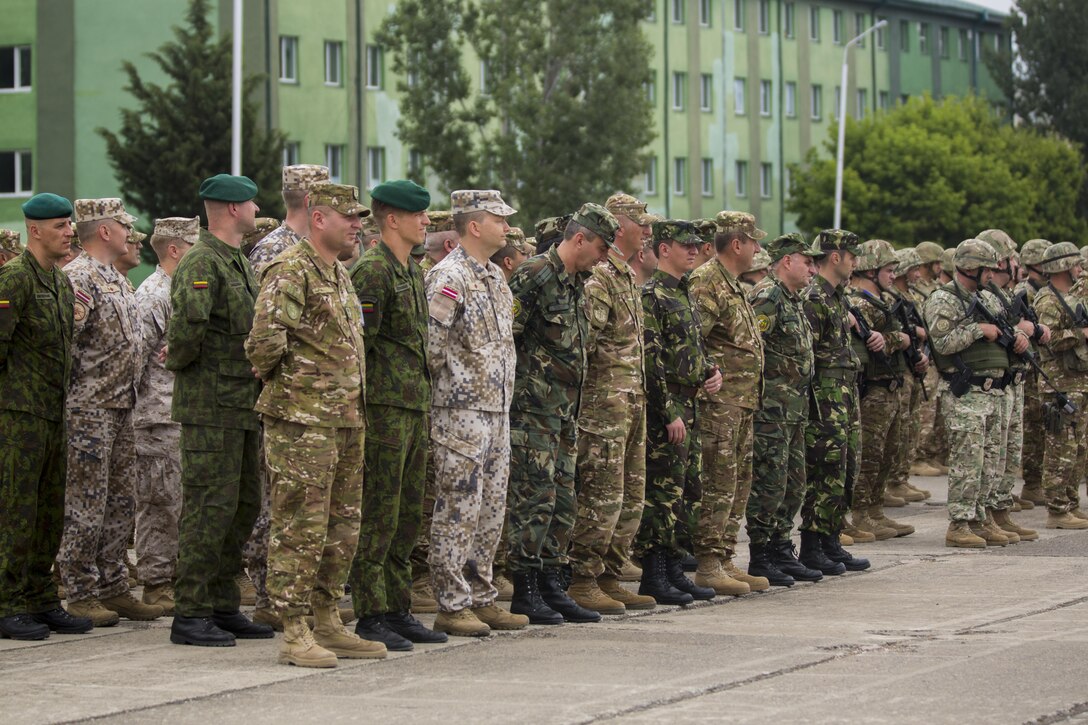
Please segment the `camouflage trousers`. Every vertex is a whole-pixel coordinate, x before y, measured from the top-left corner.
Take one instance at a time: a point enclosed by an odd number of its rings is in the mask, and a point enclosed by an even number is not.
[[[181,512],[181,483],[180,424],[165,424],[136,429],[135,434],[138,470],[135,495],[136,507],[135,518],[135,547],[139,580],[145,586],[172,583],[176,574],[178,550],[178,529]]]
[[[918,413],[919,429],[913,460],[930,460],[938,462],[947,461],[948,454],[947,428],[944,422],[940,402],[941,390],[939,373],[935,365],[931,365],[925,380],[929,401],[923,401]]]
[[[860,401],[861,440],[858,477],[852,493],[851,509],[860,510],[876,505],[882,505],[889,478],[893,473],[905,442],[902,433],[904,418],[909,405],[909,387],[901,386],[894,390],[869,382],[864,396]]]
[[[362,516],[358,546],[349,576],[355,613],[359,618],[410,610],[412,575],[409,559],[420,531],[430,429],[428,412],[371,404],[367,409],[367,430],[365,448],[366,483],[362,498]]]
[[[521,412],[511,413],[511,460],[508,499],[507,569],[511,572],[521,572],[565,565],[568,561],[567,552],[575,518],[575,500],[574,483],[576,463],[577,434],[575,421]]]
[[[430,535],[432,530],[435,501],[435,474],[433,448],[429,448],[427,454],[427,460],[420,532],[415,546],[409,558],[413,581],[425,580],[430,581],[430,569],[428,561],[430,548]]]
[[[267,458],[271,496],[267,587],[272,604],[283,617],[307,613],[311,606],[320,607],[339,601],[358,545],[363,485],[364,428],[330,428],[304,425],[264,415],[264,447]]]
[[[988,509],[1009,510],[1013,505],[1013,491],[1022,460],[1023,440],[1024,384],[1020,383],[1006,388],[1004,398],[1002,432],[1002,443],[999,449],[1002,457],[999,466],[1000,476],[983,503]]]
[[[818,420],[810,418],[805,427],[806,459],[806,483],[801,512],[801,530],[827,534],[837,534],[842,530],[844,516],[849,507],[858,472],[860,436],[860,412],[854,375],[837,370],[817,373],[814,389],[815,401],[820,415]]]
[[[646,480],[646,402],[643,393],[622,393],[608,397],[589,412],[583,410],[578,422],[578,447],[576,481],[576,519],[571,537],[570,559],[574,573],[579,576],[598,577],[607,572],[617,576],[628,558],[642,518]]]
[[[921,387],[918,381],[909,374],[905,374],[902,391],[900,391],[902,406],[898,440],[893,450],[895,455],[891,468],[887,475],[885,487],[904,485],[909,481],[910,468],[914,460],[914,452],[917,443],[919,410],[922,402]]]
[[[636,555],[641,557],[654,548],[661,548],[678,555],[681,551],[677,535],[677,521],[684,513],[684,491],[698,489],[701,472],[702,449],[700,435],[700,421],[693,403],[684,407],[683,419],[686,429],[685,439],[679,444],[669,443],[665,417],[651,408],[647,408],[646,428],[647,432],[645,502],[633,549]]]
[[[134,525],[136,474],[136,453],[131,409],[72,409],[67,414],[68,454],[64,528],[57,564],[70,601],[79,601],[93,597],[108,598],[125,593],[129,589],[126,562],[128,541]]]
[[[270,515],[271,501],[270,478],[265,449],[265,438],[262,434],[258,455],[259,460],[260,504],[258,515],[248,539],[244,545],[242,554],[245,569],[256,591],[255,607],[262,608],[271,606],[267,588],[268,560],[270,529]]]
[[[702,495],[698,520],[693,537],[693,552],[696,556],[713,555],[723,559],[731,559],[737,547],[737,539],[752,485],[753,437],[754,410],[732,405],[699,400],[699,430],[701,442],[702,469]]]
[[[788,539],[796,516],[802,504],[806,481],[805,462],[806,452],[805,435],[806,421],[783,421],[762,419],[758,411],[754,418],[752,490],[746,507],[747,531],[752,544],[764,545],[771,541]]]
[[[948,497],[948,511],[950,519],[958,521],[982,521],[986,518],[985,506],[993,488],[1004,474],[1004,464],[1001,449],[1003,436],[1005,398],[1004,391],[984,391],[974,386],[959,399],[948,390],[948,382],[940,383],[942,412],[948,427],[949,452]]]
[[[1024,384],[1023,443],[1021,461],[1025,488],[1041,490],[1043,478],[1042,474],[1046,437],[1043,409],[1043,400],[1044,394],[1040,392],[1040,384],[1034,372],[1029,372]]]
[[[1088,393],[1068,393],[1069,400],[1077,407],[1076,413],[1068,419],[1063,415],[1061,431],[1057,433],[1046,431],[1042,478],[1046,495],[1050,499],[1047,506],[1049,511],[1056,514],[1068,512],[1079,508],[1079,489],[1088,475]],[[1053,395],[1044,396],[1044,400],[1053,400]]]
[[[45,612],[61,606],[50,571],[59,548],[64,519],[64,499],[67,458],[65,454],[68,442],[64,422],[46,420],[25,412],[2,410],[0,414],[0,618],[26,612],[35,613]]]
[[[233,612],[239,609],[240,594],[235,578],[241,568],[242,548],[251,531],[259,509],[260,489],[258,452],[259,431],[183,424],[181,434],[182,512],[179,524],[179,553],[175,591],[176,611],[184,617],[208,617],[214,612]]]
[[[429,563],[436,598],[442,611],[449,612],[492,604],[498,594],[493,582],[493,561],[506,513],[507,486],[510,474],[510,435],[508,414],[441,407],[432,410],[431,437],[435,468],[434,510],[430,534]]]

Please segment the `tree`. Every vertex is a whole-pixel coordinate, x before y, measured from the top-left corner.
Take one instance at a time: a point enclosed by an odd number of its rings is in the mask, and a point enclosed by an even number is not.
[[[98,127],[97,131],[106,140],[108,157],[128,200],[150,220],[170,216],[205,216],[198,192],[200,182],[207,177],[231,169],[231,38],[227,34],[217,39],[208,18],[209,0],[190,0],[184,27],[173,27],[174,39],[148,55],[171,80],[165,87],[143,81],[134,64],[127,61],[122,65],[129,81],[125,89],[137,99],[138,109],[124,109],[119,132]],[[257,107],[248,97],[262,79],[252,75],[243,81],[242,153],[243,171],[256,182],[261,192],[256,201],[266,214],[282,216],[281,168],[284,137],[279,131],[263,131],[257,127]]]
[[[571,211],[587,200],[602,200],[617,189],[625,188],[644,167],[643,149],[653,138],[651,107],[644,88],[652,76],[649,67],[650,46],[639,24],[652,8],[647,0],[404,0],[382,25],[377,38],[392,54],[392,67],[402,78],[398,136],[407,147],[418,149],[445,189],[498,187],[520,212],[521,224],[531,224],[541,217]],[[464,61],[468,55],[479,59],[483,88],[474,87]]]
[[[917,97],[891,111],[858,122],[848,119],[846,129],[842,225],[868,238],[882,238],[906,246],[930,239],[952,246],[986,228],[1002,228],[1020,242],[1037,236],[1054,240],[1081,239],[1087,225],[1076,214],[1076,197],[1085,177],[1076,147],[1060,137],[1003,123],[984,100],[974,98],[937,100]],[[798,225],[807,232],[830,226],[833,220],[835,165],[833,158],[823,158],[815,147],[808,152],[804,165],[794,166],[787,209],[798,216]],[[833,124],[823,148],[828,157],[835,155],[837,127]]]

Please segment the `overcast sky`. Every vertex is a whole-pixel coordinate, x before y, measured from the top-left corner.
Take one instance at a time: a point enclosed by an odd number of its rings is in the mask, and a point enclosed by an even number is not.
[[[1013,4],[1013,0],[969,0],[974,3],[1007,13],[1009,12]]]

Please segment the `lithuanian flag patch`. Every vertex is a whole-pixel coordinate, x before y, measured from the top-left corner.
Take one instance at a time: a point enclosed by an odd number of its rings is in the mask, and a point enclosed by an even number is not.
[[[206,289],[208,286],[208,280],[194,280],[192,284],[193,289]]]
[[[0,299],[0,309],[5,309],[10,307],[10,301],[5,299]]]

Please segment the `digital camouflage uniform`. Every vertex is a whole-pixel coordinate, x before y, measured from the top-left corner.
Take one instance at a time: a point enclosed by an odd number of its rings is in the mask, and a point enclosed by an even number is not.
[[[911,462],[928,461],[939,463],[945,459],[947,443],[945,437],[943,422],[938,425],[937,416],[939,383],[940,377],[936,367],[931,361],[924,380],[929,400],[922,400],[917,414],[916,431],[916,440],[911,457]],[[920,316],[930,295],[939,285],[936,281],[921,280],[917,283],[909,286],[911,297]],[[922,245],[918,249],[921,256]],[[924,262],[929,257],[922,257]]]
[[[359,618],[409,610],[412,578],[409,557],[420,533],[430,424],[431,388],[427,357],[427,305],[422,274],[417,263],[410,258],[406,267],[382,241],[362,254],[350,277],[362,307],[367,364],[368,428],[365,452],[368,475],[362,501],[363,515],[358,547],[350,578],[355,609]]]
[[[70,602],[92,598],[107,599],[128,592],[127,544],[134,525],[136,472],[136,453],[132,415],[136,397],[137,374],[142,362],[142,339],[136,301],[125,278],[111,265],[103,264],[85,252],[64,268],[75,293],[72,382],[67,397],[68,466],[65,499],[65,523],[58,565]],[[77,219],[83,205],[100,203],[104,200],[76,200]]]
[[[27,249],[0,268],[0,399],[0,617],[50,611],[60,606],[56,586],[49,573],[59,548],[63,523],[68,440],[65,431],[65,396],[71,373],[74,296],[65,273],[58,268],[44,269]]]
[[[459,246],[435,267],[427,277],[428,323],[428,362],[433,383],[431,439],[435,474],[435,500],[428,558],[435,594],[441,609],[448,612],[491,605],[498,594],[493,584],[493,561],[506,514],[507,489],[511,462],[509,410],[513,394],[516,359],[513,338],[513,298],[501,270],[492,262],[481,263]]]
[[[286,222],[282,222],[279,226],[258,242],[248,256],[257,280],[261,282],[265,270],[278,256],[288,249],[292,248],[302,241],[303,237],[292,229]]]
[[[1014,505],[1013,490],[1022,465],[1024,404],[1025,400],[1025,380],[1028,365],[1016,356],[1010,355],[1010,373],[1013,377],[1005,388],[1003,432],[1000,448],[1001,456],[1000,468],[1002,474],[985,501],[987,509],[1008,510]],[[1010,325],[1016,325],[1022,320],[1022,316],[1013,314],[1011,296],[991,283],[988,290],[998,302],[995,312],[1005,318]]]
[[[270,474],[271,514],[267,588],[274,607],[285,619],[334,604],[343,596],[344,586],[359,539],[363,477],[365,414],[365,365],[361,308],[343,265],[324,260],[306,239],[281,254],[266,268],[251,331],[245,345],[247,357],[266,382],[256,405],[264,426],[265,448]],[[366,209],[343,201],[332,208]]]
[[[137,400],[133,418],[135,433],[138,472],[136,488],[136,550],[139,579],[146,587],[174,582],[178,549],[178,525],[181,512],[181,469],[180,446],[181,426],[172,420],[170,411],[175,376],[159,360],[160,352],[166,344],[166,332],[171,313],[170,302],[171,277],[159,266],[137,289],[136,296],[141,325],[142,355],[139,363]]]
[[[179,558],[175,590],[176,612],[187,617],[209,617],[214,612],[237,612],[240,596],[235,576],[241,569],[242,548],[252,530],[260,505],[258,418],[254,409],[260,386],[245,355],[244,343],[252,325],[257,287],[250,265],[240,251],[202,228],[199,240],[180,262],[174,274],[171,289],[172,312],[167,333],[168,355],[166,367],[176,373],[172,410],[173,419],[181,424],[182,514],[179,524]]]

